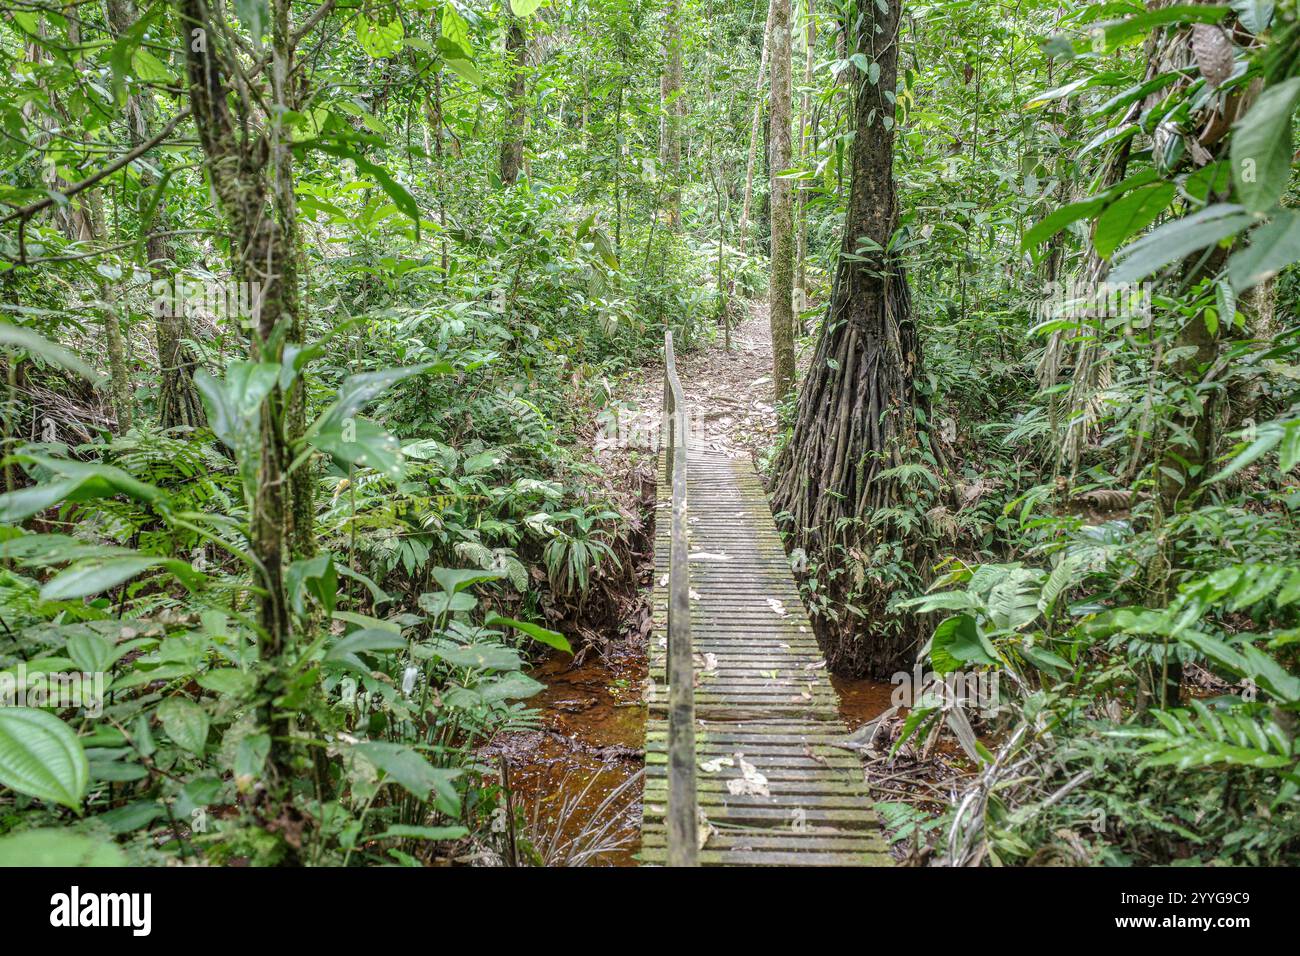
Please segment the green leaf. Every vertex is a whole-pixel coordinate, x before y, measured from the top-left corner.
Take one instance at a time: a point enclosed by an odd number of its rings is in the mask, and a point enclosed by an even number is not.
[[[447,826],[437,827],[404,825],[398,824],[389,827],[386,831],[376,836],[377,840],[392,838],[419,839],[435,841],[453,840],[463,838],[469,834],[468,829],[462,826]]]
[[[280,371],[279,363],[258,363],[238,361],[228,365],[224,380],[218,380],[203,369],[195,372],[194,379],[208,414],[209,424],[219,439],[235,453],[246,481],[251,487],[257,466],[255,455],[260,446],[261,404],[277,384]]]
[[[342,465],[364,466],[397,478],[402,472],[403,460],[400,441],[373,421],[358,416],[349,423],[322,428],[308,439],[309,443],[320,451],[333,457]]]
[[[938,674],[945,674],[959,669],[962,663],[973,663],[992,665],[1000,662],[986,650],[984,641],[980,637],[975,619],[966,613],[947,618],[938,625],[931,640],[930,658],[935,670]]]
[[[449,0],[443,4],[440,25],[440,40],[444,40],[449,44],[453,45],[461,51],[464,59],[471,59],[472,49],[469,38],[469,27],[467,21],[462,17],[453,4]]]
[[[422,648],[421,656],[434,657],[454,666],[488,670],[509,671],[522,669],[523,663],[517,651],[499,644],[481,644],[457,645],[447,641],[440,641]]]
[[[479,684],[475,689],[483,701],[489,703],[513,699],[524,699],[532,696],[545,689],[543,684],[520,672],[511,672]]]
[[[472,85],[478,87],[485,86],[485,79],[473,62],[465,59],[448,58],[443,61],[447,66]]]
[[[1119,283],[1138,281],[1169,264],[1234,235],[1255,221],[1252,216],[1244,212],[1240,206],[1229,204],[1216,204],[1191,215],[1167,223],[1115,253],[1115,265],[1107,277],[1108,282]]]
[[[371,671],[357,655],[362,652],[375,653],[404,650],[408,643],[398,632],[382,628],[365,628],[351,633],[336,641],[325,655],[326,661],[338,661],[350,665],[359,671],[367,674]]]
[[[462,770],[434,767],[419,753],[412,748],[401,744],[382,742],[364,742],[353,745],[353,750],[421,801],[428,801],[432,793],[435,807],[450,816],[458,816],[460,808],[460,798],[452,782],[462,774]]]
[[[47,712],[25,707],[0,707],[0,785],[24,794],[79,810],[89,782],[89,767],[83,747],[73,732],[62,720]]]
[[[75,666],[83,673],[106,673],[117,658],[112,644],[101,636],[91,633],[76,633],[67,639],[67,651]]]
[[[1022,249],[1026,251],[1032,250],[1074,222],[1090,217],[1103,207],[1105,200],[1101,197],[1096,197],[1064,205],[1056,209],[1026,231],[1022,240]]]
[[[234,0],[234,7],[240,21],[254,39],[259,41],[266,34],[270,21],[270,16],[268,0]]]
[[[541,627],[535,624],[497,615],[492,615],[484,622],[487,627],[507,626],[519,630],[538,642],[572,655],[571,645],[562,634]]]
[[[325,610],[326,616],[333,613],[337,597],[337,574],[331,554],[322,554],[310,559],[300,559],[292,563],[286,573],[285,585],[290,597],[292,609],[301,617],[306,615],[305,596],[310,595]]]
[[[1275,5],[1271,0],[1231,0],[1230,5],[1237,15],[1242,26],[1253,35],[1258,36],[1267,28],[1272,19]]]
[[[1300,212],[1291,209],[1279,208],[1274,211],[1272,221],[1250,232],[1250,245],[1234,253],[1228,261],[1229,279],[1237,292],[1241,293],[1275,276],[1288,266],[1300,260]]]
[[[1291,175],[1292,141],[1292,117],[1300,96],[1300,77],[1294,77],[1265,89],[1244,117],[1235,125],[1230,148],[1233,176],[1239,202],[1249,212],[1263,213],[1271,209],[1285,190]]]
[[[183,749],[201,756],[205,748],[209,725],[209,717],[202,707],[187,699],[179,697],[172,697],[162,702],[157,709],[157,715],[164,729],[172,740]]]
[[[133,71],[139,80],[146,83],[170,84],[175,80],[165,65],[146,49],[140,48],[132,53],[131,60]]]
[[[375,179],[401,212],[411,218],[415,226],[416,239],[419,239],[421,218],[418,204],[412,195],[389,174],[387,170],[359,154],[350,143],[342,141],[325,141],[317,139],[310,142],[317,149],[328,154],[351,160],[359,170]]]
[[[472,569],[453,569],[438,567],[430,570],[435,581],[448,593],[458,593],[480,583],[500,580],[505,577],[503,572]]]
[[[127,865],[127,860],[120,848],[110,841],[105,841],[68,829],[46,828],[25,831],[0,838],[0,867],[118,867]]]
[[[1109,258],[1120,244],[1147,227],[1167,209],[1177,190],[1173,183],[1158,182],[1127,193],[1109,205],[1097,219],[1093,240],[1095,249],[1102,258]]]
[[[372,58],[387,58],[396,55],[403,48],[404,29],[401,17],[396,17],[387,23],[378,23],[363,15],[358,17],[356,24],[356,33],[358,41],[364,51]]]
[[[513,13],[517,16],[523,18],[529,17],[539,9],[542,4],[542,0],[510,0],[510,7]]]
[[[0,322],[0,346],[27,352],[61,368],[83,377],[94,386],[106,381],[105,377],[75,356],[72,352],[27,329],[4,322]]]
[[[1231,476],[1256,460],[1279,443],[1285,434],[1281,428],[1262,427],[1260,431],[1258,437],[1243,451],[1236,455],[1226,467],[1217,473],[1210,479],[1210,483],[1221,481]]]
[[[13,456],[15,460],[38,465],[55,473],[58,477],[52,480],[43,479],[33,486],[0,495],[0,522],[17,523],[63,501],[78,502],[124,494],[146,504],[157,505],[164,501],[163,491],[139,481],[116,467],[82,462],[29,453],[21,453]]]
[[[246,696],[256,687],[256,678],[251,674],[232,667],[212,669],[196,677],[196,682],[204,689],[238,698]]]
[[[200,576],[187,563],[174,559],[137,555],[81,562],[60,573],[43,586],[40,593],[41,599],[45,601],[79,599],[111,589],[153,567],[162,567],[171,572],[189,586]]]

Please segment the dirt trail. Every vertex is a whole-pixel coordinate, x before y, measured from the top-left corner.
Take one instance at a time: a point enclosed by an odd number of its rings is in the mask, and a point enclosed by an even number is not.
[[[772,347],[766,303],[756,302],[749,305],[748,317],[732,330],[732,350],[725,351],[721,334],[711,345],[677,354],[678,374],[694,420],[695,438],[703,438],[705,446],[733,457],[756,459],[771,446],[776,435],[777,415],[772,396]],[[657,421],[662,402],[663,365],[659,363],[641,368],[629,376],[621,390],[623,399]]]

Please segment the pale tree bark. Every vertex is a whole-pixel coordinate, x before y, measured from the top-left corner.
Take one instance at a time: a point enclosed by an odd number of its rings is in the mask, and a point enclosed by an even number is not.
[[[754,174],[763,108],[766,98],[763,93],[771,40],[772,12],[769,6],[755,85],[755,101],[752,115],[745,181],[741,214],[738,227],[738,246],[741,253],[745,251],[752,200]]]
[[[681,203],[681,163],[683,118],[685,114],[685,100],[683,88],[681,9],[679,0],[669,0],[665,11],[664,34],[664,63],[661,80],[660,165],[666,188],[664,212],[668,228],[675,231],[680,227]]]
[[[158,409],[158,422],[163,429],[178,427],[198,428],[206,425],[206,417],[193,381],[197,361],[184,342],[189,333],[187,318],[182,308],[168,307],[165,300],[155,306],[155,332],[160,374]],[[164,233],[168,221],[166,200],[162,197],[157,203],[144,241],[145,265],[154,281],[169,282],[169,272],[175,266]],[[126,104],[126,118],[129,143],[135,147],[151,138],[154,132],[155,111],[151,93],[145,91],[129,93]],[[105,0],[106,17],[112,36],[119,37],[134,25],[138,15],[133,0]],[[158,179],[148,164],[139,164],[141,193],[148,193],[157,187]]]
[[[515,185],[523,165],[526,126],[525,81],[527,42],[524,21],[508,12],[508,26],[506,40],[506,55],[510,73],[507,89],[509,105],[507,120],[500,152],[499,172],[502,186]]]
[[[882,586],[869,584],[871,552],[886,534],[897,533],[904,548],[910,548],[903,533],[867,525],[877,510],[896,504],[901,493],[897,481],[880,473],[908,461],[918,443],[915,407],[924,404],[913,383],[921,377],[922,359],[906,278],[895,256],[886,251],[899,217],[893,177],[894,127],[900,0],[891,0],[883,13],[875,0],[855,0],[848,22],[859,22],[857,50],[880,66],[879,83],[871,85],[863,72],[855,69],[854,138],[851,151],[851,186],[831,301],[800,396],[793,434],[774,468],[773,510],[789,514],[790,542],[816,561],[843,573],[821,577],[832,611],[817,615],[814,622],[830,666],[839,673],[887,675],[908,663],[915,635],[890,626],[885,613],[890,594]],[[858,618],[846,609],[850,602],[866,616]],[[908,554],[913,563],[923,567],[924,555]]]
[[[816,130],[813,121],[811,99],[816,38],[815,0],[807,0],[805,29],[804,33],[805,49],[804,89],[801,100],[799,166],[806,171],[809,159],[816,146]],[[795,311],[801,312],[808,307],[806,258],[807,260],[807,194],[810,187],[809,181],[801,181],[797,196],[795,261],[796,265],[795,288]]]
[[[769,310],[773,350],[773,377],[775,398],[779,401],[785,398],[793,386],[795,369],[794,351],[793,280],[793,216],[791,180],[779,175],[791,166],[791,0],[771,0],[770,113],[770,184],[771,208]]]

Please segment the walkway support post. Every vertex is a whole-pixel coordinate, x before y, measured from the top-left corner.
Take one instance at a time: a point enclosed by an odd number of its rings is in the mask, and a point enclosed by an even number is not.
[[[668,866],[698,866],[698,834],[695,765],[694,714],[694,671],[690,624],[689,544],[687,538],[687,484],[688,434],[685,401],[676,370],[672,331],[665,332],[664,428],[666,433],[666,473],[672,489],[666,674],[669,685],[668,798],[666,821]]]

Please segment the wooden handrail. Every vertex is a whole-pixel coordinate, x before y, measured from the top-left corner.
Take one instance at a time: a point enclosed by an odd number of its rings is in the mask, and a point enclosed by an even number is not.
[[[664,428],[666,436],[666,472],[672,489],[667,628],[666,676],[669,686],[667,841],[667,862],[669,866],[698,866],[694,728],[694,671],[690,624],[689,553],[687,535],[687,471],[688,445],[687,414],[681,386],[676,370],[672,331],[665,331]]]

